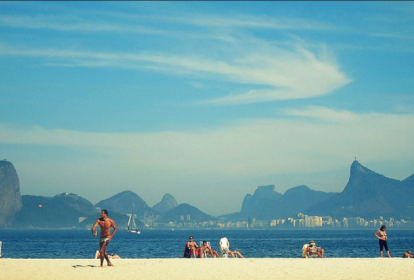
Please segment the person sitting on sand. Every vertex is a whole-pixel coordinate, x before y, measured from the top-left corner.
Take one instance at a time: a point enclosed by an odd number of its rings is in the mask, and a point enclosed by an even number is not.
[[[220,257],[218,253],[216,251],[212,250],[210,246],[208,245],[207,241],[203,241],[203,243],[201,247],[200,246],[201,255],[200,253],[200,258],[203,258],[204,256],[204,251],[206,254],[210,254],[212,258],[216,257],[218,258]]]
[[[228,253],[229,254],[234,258],[236,256],[234,256],[235,254],[241,258],[244,258],[241,253],[236,250],[235,251],[231,251],[230,248],[230,244],[227,238],[225,237],[223,238],[221,238],[219,244],[221,252],[225,253],[224,254]]]
[[[324,249],[320,248],[322,247],[317,247],[315,242],[312,240],[309,242],[309,246],[307,248],[307,257],[317,257],[324,258]]]
[[[414,258],[414,256],[412,255],[410,250],[408,250],[405,252],[404,253],[402,257],[403,258]]]
[[[194,237],[192,236],[189,237],[189,242],[186,243],[183,257],[185,258],[189,258],[192,256],[195,258],[199,257],[201,255],[200,252],[200,248],[194,240]]]
[[[112,254],[108,254],[109,259],[120,259],[122,258],[118,255],[113,253]],[[97,250],[95,254],[95,259],[100,259],[100,252]]]

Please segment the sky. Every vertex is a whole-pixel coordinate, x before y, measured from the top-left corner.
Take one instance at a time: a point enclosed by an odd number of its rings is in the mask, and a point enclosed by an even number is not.
[[[18,173],[22,195],[52,196],[65,192],[75,193],[95,203],[126,190],[135,191],[151,208],[168,192],[180,203],[188,203],[208,214],[216,216],[240,211],[244,195],[254,193],[258,186],[273,185],[280,194],[295,186],[306,185],[315,191],[342,192],[349,178],[349,169],[355,158],[364,166],[387,177],[402,180],[414,174],[414,2],[191,2],[10,2],[0,1],[0,158],[12,162]]]

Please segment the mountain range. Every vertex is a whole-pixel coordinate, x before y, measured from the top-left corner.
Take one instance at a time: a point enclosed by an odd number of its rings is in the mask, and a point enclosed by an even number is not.
[[[239,219],[246,219],[250,217],[253,217],[259,220],[267,220],[291,217],[295,217],[299,213],[304,213],[310,207],[335,195],[335,193],[328,193],[320,191],[315,191],[304,185],[295,187],[288,190],[283,195],[275,191],[275,185],[270,185],[268,186],[262,186],[257,188],[253,195],[247,194],[244,198],[241,210],[239,214]]]
[[[143,221],[152,221],[159,225],[177,222],[198,222],[222,220],[242,221],[252,218],[259,220],[268,220],[292,217],[296,217],[298,213],[322,216],[328,215],[334,218],[351,217],[373,218],[380,216],[387,216],[397,218],[414,216],[414,204],[412,200],[414,193],[414,174],[402,181],[388,178],[373,171],[363,166],[356,160],[351,164],[349,181],[341,193],[332,193],[313,190],[304,185],[291,188],[283,194],[275,191],[275,185],[259,186],[253,194],[246,194],[242,204],[240,212],[214,217],[204,213],[195,207],[185,203],[179,204],[171,194],[165,194],[160,202],[151,207],[135,193],[128,190],[117,194],[94,205],[86,199],[75,194],[65,193],[50,197],[27,195],[20,195],[19,179],[16,171],[10,162],[3,160],[0,164],[0,227],[13,228],[89,228],[99,216],[99,209],[107,209],[120,227],[126,227],[128,218],[127,214],[134,213],[137,218],[136,222],[139,227],[145,227]]]
[[[339,217],[348,216],[346,217],[358,216],[366,218],[374,218],[379,216],[396,217],[414,217],[414,174],[402,181],[388,178],[373,171],[361,165],[358,161],[354,161],[350,169],[350,177],[348,182],[343,191],[328,199],[317,203],[308,209],[306,213],[310,215],[321,215],[325,213],[334,217]]]

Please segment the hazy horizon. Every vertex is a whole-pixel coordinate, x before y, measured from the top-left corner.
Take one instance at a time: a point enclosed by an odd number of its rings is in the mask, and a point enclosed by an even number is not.
[[[166,193],[172,194],[179,203],[188,203],[211,215],[239,212],[244,196],[261,186],[274,184],[279,192],[301,185],[327,192],[341,192],[348,181],[350,167],[355,157],[364,166],[387,177],[402,180],[414,173],[414,105],[414,2],[6,2],[0,4],[0,159],[8,159],[18,171],[21,194],[50,196],[65,192],[75,193],[95,203],[126,190],[135,191],[151,208]]]

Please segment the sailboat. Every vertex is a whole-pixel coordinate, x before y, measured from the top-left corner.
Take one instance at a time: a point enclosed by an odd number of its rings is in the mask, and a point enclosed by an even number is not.
[[[133,212],[131,210],[131,214],[129,214],[129,217],[127,231],[128,233],[141,234],[141,231],[137,229],[137,228]]]

